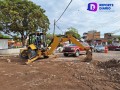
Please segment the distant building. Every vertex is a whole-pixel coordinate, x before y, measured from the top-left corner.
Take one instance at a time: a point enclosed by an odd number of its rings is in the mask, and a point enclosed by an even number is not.
[[[101,45],[99,44],[103,45],[107,45],[108,44],[108,40],[104,38],[99,38],[101,39],[95,39],[94,41],[94,45]]]
[[[6,49],[13,48],[22,47],[22,43],[20,42],[16,42],[11,38],[0,38],[0,49]]]
[[[83,36],[84,40],[88,41],[89,40],[100,39],[100,32],[98,32],[95,30],[91,31],[86,32],[88,33],[83,33]]]
[[[86,32],[88,33],[83,33],[83,39],[87,42],[92,45],[94,45],[98,42],[97,41],[95,41],[100,39],[100,32],[95,31],[97,30],[93,30],[91,31]]]
[[[120,43],[119,39],[118,39],[120,36],[120,35],[113,35],[113,33],[105,33],[104,36],[104,38],[108,40],[108,41],[111,40],[112,40],[112,43]]]
[[[120,36],[120,35],[113,35],[113,33],[106,33],[104,34],[104,38],[100,38],[100,32],[98,32],[94,30],[92,31],[88,31],[87,33],[83,33],[83,39],[91,45],[96,45],[100,44],[105,45],[110,44],[111,41],[111,44],[116,43],[120,43],[120,40],[118,39]],[[109,42],[109,43],[108,44],[108,42]]]
[[[111,33],[105,33],[104,36],[104,38],[110,40],[108,39],[112,39],[111,35],[113,34]]]

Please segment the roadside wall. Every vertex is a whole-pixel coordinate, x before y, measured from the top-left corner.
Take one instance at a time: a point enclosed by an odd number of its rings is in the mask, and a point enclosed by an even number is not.
[[[13,55],[14,54],[19,55],[20,51],[20,49],[24,49],[22,48],[16,48],[12,49],[0,49],[0,55]]]

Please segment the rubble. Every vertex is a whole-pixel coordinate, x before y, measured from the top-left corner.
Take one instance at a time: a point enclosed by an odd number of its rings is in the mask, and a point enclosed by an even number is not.
[[[103,69],[99,69],[102,70],[105,75],[109,77],[110,81],[118,83],[120,83],[120,60],[111,59],[111,60],[104,62],[99,62],[97,66],[100,68],[101,68]]]
[[[12,61],[9,59],[7,59],[7,62],[10,63]]]
[[[99,62],[98,65],[99,67],[104,68],[111,68],[115,67],[116,68],[120,67],[120,60],[112,59],[111,60],[104,62]]]

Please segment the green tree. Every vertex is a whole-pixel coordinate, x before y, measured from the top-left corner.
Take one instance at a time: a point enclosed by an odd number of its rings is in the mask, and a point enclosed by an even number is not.
[[[51,42],[53,38],[53,34],[49,33],[47,33],[46,36],[46,43],[49,45]]]
[[[34,32],[38,30],[38,29],[42,31],[42,32],[46,32],[49,28],[49,23],[50,25],[48,17],[45,14],[45,10],[43,9],[39,6],[30,1],[26,0],[0,0],[0,28],[1,32],[5,32],[4,33],[12,36],[15,35],[19,35],[21,38],[23,45],[24,45],[25,36],[29,35],[29,34]]]
[[[112,44],[112,40],[108,40],[108,44]]]
[[[3,36],[1,32],[0,35],[1,38]]]
[[[9,36],[5,35],[4,36],[1,32],[0,34],[0,38],[11,38]]]
[[[80,39],[81,38],[79,32],[78,34],[78,30],[72,27],[68,28],[68,31],[65,32],[65,35],[70,34],[77,39]]]

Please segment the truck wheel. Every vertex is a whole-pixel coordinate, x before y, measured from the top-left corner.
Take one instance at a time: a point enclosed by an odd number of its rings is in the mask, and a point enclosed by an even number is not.
[[[64,52],[64,56],[67,57],[69,55],[65,53]]]
[[[75,53],[75,57],[78,57],[80,55],[80,51],[78,49]]]

